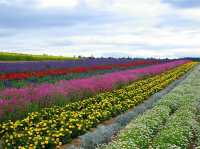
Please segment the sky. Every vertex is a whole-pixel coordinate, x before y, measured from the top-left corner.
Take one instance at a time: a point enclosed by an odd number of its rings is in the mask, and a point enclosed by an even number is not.
[[[200,0],[0,0],[0,51],[7,52],[13,52],[37,54],[44,54],[70,56],[79,56],[112,57],[150,57],[161,58],[200,57]]]

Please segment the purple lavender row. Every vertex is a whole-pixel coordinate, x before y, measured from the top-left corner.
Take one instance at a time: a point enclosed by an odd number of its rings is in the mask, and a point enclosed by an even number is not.
[[[117,59],[111,58],[113,59],[100,58],[102,59],[86,59],[76,60],[58,61],[43,61],[25,62],[17,62],[13,63],[7,62],[9,63],[3,62],[5,63],[0,63],[0,73],[21,72],[28,72],[45,70],[50,69],[68,68],[82,66],[93,66],[100,65],[117,64],[121,64],[133,61],[132,59]],[[161,60],[164,62],[167,60]]]
[[[171,69],[188,62],[187,60],[176,60],[178,61],[168,62],[163,64],[159,64],[142,68],[129,70],[117,72],[101,75],[95,76],[88,78],[72,80],[63,80],[58,82],[54,84],[45,83],[37,86],[27,87],[19,89],[14,88],[6,89],[0,92],[0,116],[4,114],[3,108],[8,107],[6,108],[11,110],[8,112],[13,112],[15,106],[16,107],[20,108],[24,108],[30,103],[38,103],[41,107],[45,107],[55,103],[58,99],[62,99],[67,100],[70,96],[75,95],[78,99],[84,96],[86,92],[88,93],[95,94],[104,91],[108,91],[114,88],[120,83],[126,84],[132,81],[139,79],[143,76],[156,75]]]

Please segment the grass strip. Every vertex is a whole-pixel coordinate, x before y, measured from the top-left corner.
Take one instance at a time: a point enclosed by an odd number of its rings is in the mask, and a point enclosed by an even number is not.
[[[42,55],[36,55],[28,54],[12,53],[4,52],[0,52],[0,61],[38,61],[53,60],[75,60],[80,58],[71,57],[57,56],[44,55],[46,54]]]

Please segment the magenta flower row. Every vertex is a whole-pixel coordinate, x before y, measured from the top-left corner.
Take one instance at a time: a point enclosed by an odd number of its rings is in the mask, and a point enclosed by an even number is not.
[[[8,88],[0,92],[0,116],[4,114],[6,108],[9,112],[13,112],[16,107],[23,109],[30,103],[37,103],[44,107],[54,103],[59,99],[63,98],[64,99],[68,100],[71,96],[79,98],[83,97],[86,93],[95,94],[104,91],[109,91],[116,87],[120,83],[126,84],[141,78],[144,76],[154,75],[159,74],[173,68],[188,62],[187,60],[178,60],[176,61],[169,62],[162,64],[160,64],[149,66],[142,68],[128,70],[99,75],[87,78],[82,79],[68,80],[62,80],[54,84],[46,83],[34,86],[30,86],[23,88],[18,89],[14,88]]]

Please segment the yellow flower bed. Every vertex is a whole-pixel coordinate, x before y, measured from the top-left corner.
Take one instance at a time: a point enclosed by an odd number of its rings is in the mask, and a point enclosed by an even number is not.
[[[29,114],[25,119],[14,122],[11,121],[0,124],[0,138],[3,142],[4,148],[12,149],[13,148],[27,148],[31,149],[38,148],[52,148],[60,146],[69,142],[74,138],[82,134],[83,134],[91,128],[97,126],[99,123],[126,111],[131,108],[142,102],[154,93],[159,91],[178,78],[193,67],[197,63],[190,62],[167,72],[150,78],[138,81],[130,85],[114,91],[99,94],[91,98],[83,100],[68,104],[64,107],[60,107],[56,106],[51,108],[45,108],[39,112],[34,112]]]

